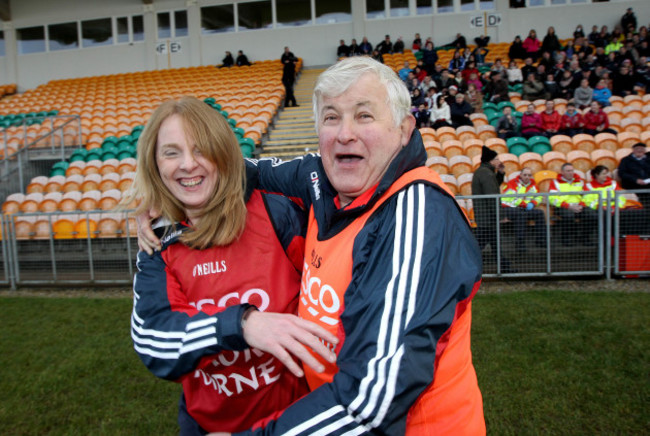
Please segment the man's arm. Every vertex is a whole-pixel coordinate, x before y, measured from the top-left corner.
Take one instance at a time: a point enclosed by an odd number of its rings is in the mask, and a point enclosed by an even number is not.
[[[423,392],[434,380],[434,366],[449,348],[442,345],[454,322],[467,310],[469,301],[477,289],[481,274],[481,259],[477,244],[453,200],[433,187],[414,185],[399,193],[366,226],[356,238],[352,281],[345,295],[345,309],[340,318],[346,339],[338,358],[339,371],[332,382],[322,386],[295,403],[268,425],[243,434],[287,434],[298,435],[317,434],[404,434],[409,410]]]

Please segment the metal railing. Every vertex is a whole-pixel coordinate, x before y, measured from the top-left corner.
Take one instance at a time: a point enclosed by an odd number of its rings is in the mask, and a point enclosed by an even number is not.
[[[634,191],[592,192],[601,207],[582,216],[564,213],[549,202],[548,198],[568,196],[574,193],[547,193],[533,194],[543,200],[533,209],[503,207],[501,203],[505,199],[530,197],[530,194],[493,195],[458,197],[460,205],[468,211],[473,210],[476,236],[482,249],[484,277],[510,277],[514,278],[592,276],[611,278],[617,276],[650,275],[650,207],[622,209],[619,202],[621,195],[628,195]],[[0,216],[0,224],[2,229],[1,250],[0,285],[17,286],[51,284],[55,285],[72,284],[130,284],[134,275],[137,252],[134,223],[128,215],[131,211],[110,212],[92,211],[18,214]],[[113,222],[110,226],[105,225],[106,220]]]

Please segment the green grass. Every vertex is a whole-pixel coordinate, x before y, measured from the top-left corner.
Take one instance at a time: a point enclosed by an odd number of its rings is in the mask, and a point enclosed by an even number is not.
[[[553,291],[531,293],[481,294],[474,301],[473,348],[475,365],[483,395],[488,435],[582,434],[650,435],[650,294],[594,293]],[[126,435],[177,434],[176,409],[180,385],[156,379],[143,366],[132,349],[129,328],[131,301],[126,299],[54,298],[29,298],[1,297],[0,306],[0,435]]]

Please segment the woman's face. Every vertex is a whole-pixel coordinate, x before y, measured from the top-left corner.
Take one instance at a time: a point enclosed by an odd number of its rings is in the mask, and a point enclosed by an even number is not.
[[[609,171],[606,169],[605,169],[600,172],[600,173],[596,175],[596,181],[601,184],[605,182],[609,176]]]
[[[205,157],[200,151],[192,139],[188,138],[184,130],[182,118],[178,115],[174,114],[165,119],[162,123],[158,132],[156,148],[156,161],[161,179],[163,183],[174,197],[184,205],[186,216],[191,219],[200,216],[200,210],[209,200],[213,196],[218,176],[216,165]]]
[[[598,103],[594,101],[590,104],[590,107],[591,111],[595,113],[599,112],[600,108]]]

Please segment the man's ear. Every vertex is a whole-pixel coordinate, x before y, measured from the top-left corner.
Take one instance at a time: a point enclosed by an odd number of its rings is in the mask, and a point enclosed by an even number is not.
[[[416,121],[413,115],[409,113],[402,121],[400,124],[401,136],[400,140],[400,144],[402,147],[407,145],[410,139],[415,128]]]

